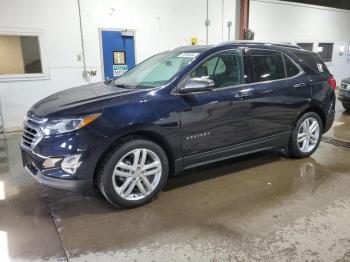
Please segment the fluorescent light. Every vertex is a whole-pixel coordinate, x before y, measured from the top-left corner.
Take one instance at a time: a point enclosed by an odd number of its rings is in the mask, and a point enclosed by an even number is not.
[[[3,231],[0,231],[0,261],[3,262],[10,262],[8,247],[8,240],[7,233]]]
[[[6,196],[5,198],[5,191],[4,182],[2,181],[0,181],[0,200],[5,200]]]

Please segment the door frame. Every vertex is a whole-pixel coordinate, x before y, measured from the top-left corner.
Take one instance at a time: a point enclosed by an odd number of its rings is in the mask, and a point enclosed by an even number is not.
[[[99,40],[100,52],[101,70],[101,80],[104,81],[104,65],[103,50],[102,35],[102,31],[114,31],[118,32],[129,31],[133,33],[134,43],[134,47],[135,63],[135,67],[137,64],[136,39],[136,31],[135,29],[119,28],[98,28]]]

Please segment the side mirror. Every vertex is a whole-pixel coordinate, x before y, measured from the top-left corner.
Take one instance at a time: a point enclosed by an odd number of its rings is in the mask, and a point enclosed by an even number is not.
[[[184,86],[182,86],[179,90],[179,92],[183,94],[199,92],[208,91],[212,90],[215,84],[213,80],[207,78],[201,77],[203,78],[195,77],[197,78],[192,78],[188,79]]]

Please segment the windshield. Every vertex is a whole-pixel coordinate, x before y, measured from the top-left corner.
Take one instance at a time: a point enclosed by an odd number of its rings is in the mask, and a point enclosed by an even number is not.
[[[114,79],[114,84],[121,87],[130,88],[140,89],[156,87],[163,85],[170,81],[174,76],[186,66],[191,63],[194,59],[199,53],[181,52],[165,52],[156,55],[146,60],[138,65],[115,80]]]

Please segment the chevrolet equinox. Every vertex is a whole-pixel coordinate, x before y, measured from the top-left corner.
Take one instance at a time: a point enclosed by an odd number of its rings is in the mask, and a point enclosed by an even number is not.
[[[161,191],[170,175],[176,175],[182,170],[244,154],[275,148],[282,149],[292,158],[309,157],[319,146],[321,135],[331,127],[335,113],[335,80],[318,54],[304,50],[297,46],[280,44],[249,42],[232,42],[213,46],[187,46],[158,54],[146,60],[113,81],[76,87],[56,93],[36,103],[28,112],[25,118],[21,148],[23,163],[27,171],[43,185],[54,188],[81,192],[97,188],[112,205],[127,208],[136,207],[152,200]]]

